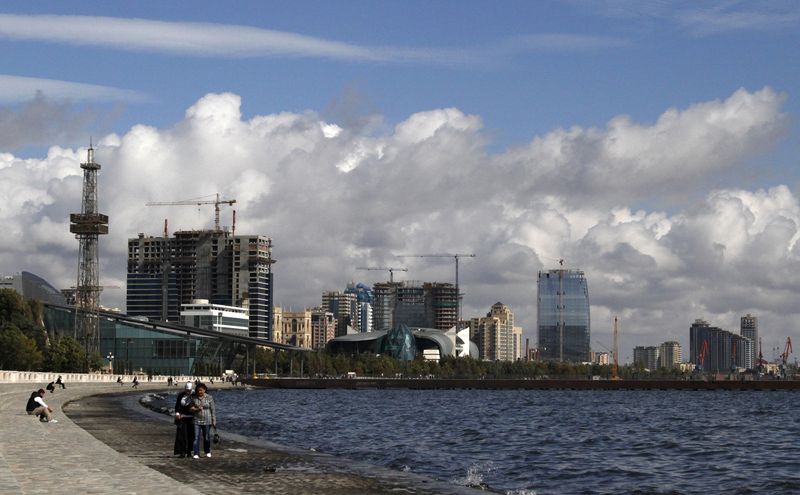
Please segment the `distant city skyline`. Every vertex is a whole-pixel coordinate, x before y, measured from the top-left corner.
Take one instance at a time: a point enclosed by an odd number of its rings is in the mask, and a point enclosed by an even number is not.
[[[359,272],[363,266],[398,266],[400,253],[476,253],[460,267],[464,318],[481,315],[497,300],[509,305],[530,342],[536,342],[536,274],[566,259],[566,267],[584,270],[591,287],[592,350],[611,346],[613,317],[619,315],[621,359],[635,347],[676,340],[689,350],[688,327],[699,317],[734,333],[746,313],[757,315],[765,349],[780,345],[800,329],[800,190],[799,72],[789,57],[800,49],[800,5],[795,2],[630,2],[626,0],[493,3],[469,0],[461,2],[244,2],[228,7],[141,2],[126,4],[5,2],[0,13],[0,199],[0,273],[32,271],[62,289],[76,284],[78,248],[67,215],[80,209],[81,163],[91,137],[99,164],[99,208],[110,217],[109,234],[100,240],[101,284],[125,287],[126,241],[140,232],[159,236],[166,218],[171,232],[212,226],[213,207],[144,207],[145,202],[221,196],[238,202],[222,210],[223,224],[230,226],[236,209],[236,231],[271,237],[274,242],[275,306],[314,307],[322,291],[360,281],[370,285],[387,279],[387,274]],[[452,262],[403,258],[398,280],[454,281]],[[102,304],[124,308],[125,290],[108,289],[101,296]]]

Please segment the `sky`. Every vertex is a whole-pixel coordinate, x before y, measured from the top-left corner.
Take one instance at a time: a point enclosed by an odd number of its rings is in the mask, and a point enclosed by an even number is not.
[[[4,2],[0,9],[0,223],[0,274],[29,270],[61,288],[76,285],[78,243],[69,232],[68,213],[80,211],[82,169],[90,139],[102,168],[99,179],[100,211],[110,216],[110,234],[100,239],[102,285],[104,306],[124,308],[127,239],[138,234],[160,235],[166,218],[171,232],[212,227],[213,207],[145,207],[146,202],[211,198],[236,199],[236,233],[269,235],[274,243],[275,303],[292,310],[319,305],[322,290],[343,290],[348,282],[385,282],[388,273],[358,270],[365,266],[406,267],[395,280],[454,282],[454,262],[447,259],[397,257],[417,253],[475,253],[459,263],[465,317],[483,316],[498,301],[508,304],[533,347],[536,341],[536,273],[559,265],[585,270],[590,293],[593,350],[610,349],[613,316],[620,317],[620,359],[630,361],[633,347],[678,340],[688,356],[688,328],[697,317],[738,334],[740,316],[757,314],[766,358],[771,359],[800,328],[800,190],[798,181],[800,4],[793,1],[490,1],[392,2],[357,0],[345,2],[304,1],[164,2]],[[231,223],[231,208],[222,206],[224,226]]]

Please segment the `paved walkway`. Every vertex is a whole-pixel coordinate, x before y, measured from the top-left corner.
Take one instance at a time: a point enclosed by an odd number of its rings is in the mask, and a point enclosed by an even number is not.
[[[203,493],[211,495],[257,493],[349,495],[368,494],[475,494],[479,491],[400,472],[291,448],[270,448],[224,432],[222,448],[215,450],[211,459],[179,459],[171,454],[174,428],[169,418],[132,405],[130,396],[96,395],[131,390],[129,385],[122,387],[116,384],[78,385],[46,394],[45,400],[54,410],[58,424],[42,423],[23,411],[31,392],[40,387],[35,384],[0,384],[0,494],[99,493],[132,494],[170,493],[179,495]],[[165,384],[150,385],[142,382],[138,390],[166,391]],[[66,408],[67,417],[61,407],[70,401]]]
[[[57,424],[43,423],[25,412],[25,406],[32,391],[43,388],[44,384],[0,384],[0,493],[7,494],[149,494],[161,492],[191,495],[202,493],[160,472],[143,467],[138,461],[121,454],[97,440],[89,433],[79,427],[63,414],[62,405],[68,401],[94,393],[119,392],[121,387],[116,384],[69,385],[67,389],[45,394],[44,400],[53,410]],[[139,389],[165,389],[164,384],[150,385],[143,383]]]

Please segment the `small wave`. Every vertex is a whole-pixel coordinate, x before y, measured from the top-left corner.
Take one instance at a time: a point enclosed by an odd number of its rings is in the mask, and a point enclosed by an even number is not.
[[[484,480],[484,475],[489,473],[493,468],[492,463],[479,463],[470,465],[467,469],[466,475],[462,478],[456,478],[452,480],[452,483],[457,485],[482,489],[487,489],[488,487]]]
[[[537,495],[536,491],[532,489],[516,489],[514,490],[510,490],[506,492],[506,495]]]

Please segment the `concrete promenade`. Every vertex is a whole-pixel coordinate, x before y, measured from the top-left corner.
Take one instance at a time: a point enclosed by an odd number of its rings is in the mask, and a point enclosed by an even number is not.
[[[44,387],[45,383],[30,383],[0,384],[0,494],[105,494],[109,493],[132,494],[150,494],[164,491],[174,494],[199,494],[196,490],[160,472],[143,467],[138,461],[121,454],[97,440],[89,433],[79,427],[63,414],[62,407],[65,403],[94,393],[119,392],[122,387],[115,383],[67,384],[67,390],[58,389],[53,393],[46,393],[44,400],[54,411],[55,424],[41,422],[25,412],[25,405],[32,391]],[[146,382],[140,385],[141,390],[163,390],[164,384],[150,384]],[[130,390],[130,382],[123,388]]]
[[[257,493],[349,495],[402,493],[417,494],[465,494],[486,493],[479,490],[321,454],[289,448],[273,448],[264,442],[260,444],[225,432],[221,425],[223,444],[214,450],[212,459],[180,459],[172,455],[174,427],[168,417],[146,410],[135,402],[135,396],[119,393],[132,391],[130,381],[123,386],[114,383],[67,383],[67,389],[45,394],[45,401],[54,411],[55,424],[42,423],[24,411],[29,394],[47,383],[0,383],[0,494],[149,494],[157,492],[175,494],[220,494]],[[166,383],[140,383],[137,392],[167,391]]]

